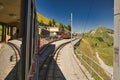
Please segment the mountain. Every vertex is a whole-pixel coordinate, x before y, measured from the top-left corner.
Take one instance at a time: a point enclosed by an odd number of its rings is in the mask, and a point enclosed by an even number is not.
[[[114,31],[111,29],[109,29],[103,26],[100,26],[88,32],[83,34],[82,38],[78,47],[76,51],[78,53],[74,53],[77,55],[78,59],[82,60],[81,61],[81,64],[84,65],[84,66],[89,72],[90,73],[92,74],[92,76],[95,80],[99,80],[98,75],[97,77],[95,73],[94,75],[94,72],[91,73],[91,67],[105,80],[110,80],[110,78],[108,74],[105,73],[108,72],[111,74],[112,74],[113,64],[113,35]],[[88,65],[92,66],[90,67],[86,66]]]
[[[99,26],[97,29],[93,30],[90,32],[88,33],[90,33],[89,38],[92,37],[95,39],[96,39],[97,43],[98,42],[104,43],[104,45],[109,46],[113,45],[113,30],[111,29],[105,28],[107,27]],[[94,33],[93,34],[93,32],[94,32]]]
[[[95,34],[107,33],[109,35],[113,36],[114,31],[111,29],[109,29],[103,26],[99,26],[99,27],[95,29],[90,31],[89,33],[94,35]]]
[[[89,32],[84,34],[82,39],[81,44],[79,47],[82,49],[79,49],[83,51],[82,52],[86,53],[90,53],[86,55],[91,55],[91,54],[93,55],[94,54],[95,56],[97,51],[100,57],[104,62],[106,65],[112,66],[113,64],[113,37],[114,31],[111,29],[109,29],[103,26],[101,26],[97,27],[97,28],[90,31]],[[86,49],[86,45],[88,49],[87,51]]]

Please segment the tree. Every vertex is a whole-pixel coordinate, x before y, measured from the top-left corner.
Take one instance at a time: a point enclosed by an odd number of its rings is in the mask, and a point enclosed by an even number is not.
[[[60,22],[59,27],[62,28],[63,26],[62,22],[61,24]]]
[[[52,20],[52,25],[55,26],[56,24],[56,22],[53,18]]]
[[[52,23],[50,19],[49,22],[49,26],[52,26]]]
[[[40,22],[41,27],[42,26],[44,26],[45,25],[42,19]]]
[[[70,32],[71,30],[71,26],[69,25],[68,24],[67,28]]]
[[[59,26],[60,33],[64,33],[64,26],[61,22]]]

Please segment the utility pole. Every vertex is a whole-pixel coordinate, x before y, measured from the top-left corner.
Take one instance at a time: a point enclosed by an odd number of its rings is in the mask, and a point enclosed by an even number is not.
[[[120,0],[114,0],[114,60],[113,73],[113,80],[120,80]]]
[[[71,14],[71,40],[72,38],[72,12]]]

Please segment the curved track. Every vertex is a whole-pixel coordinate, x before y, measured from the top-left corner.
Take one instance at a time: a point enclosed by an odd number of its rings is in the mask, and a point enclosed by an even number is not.
[[[72,47],[71,44],[73,45],[77,42],[75,41],[71,42],[73,43],[67,44],[69,43],[61,45],[57,51],[55,51],[55,53],[54,57],[51,62],[49,67],[48,72],[46,79],[47,80],[89,80],[88,76],[85,75],[87,74],[85,74],[83,69],[79,66],[79,61],[78,63],[77,59],[74,54],[74,51],[72,51]]]
[[[65,80],[65,78],[61,71],[60,70],[57,64],[57,61],[59,61],[59,54],[63,47],[70,43],[71,41],[67,42],[63,44],[62,44],[59,46],[58,47],[55,52],[54,51],[53,57],[50,63],[48,64],[50,64],[48,70],[47,71],[46,80]]]
[[[42,64],[43,65],[39,66],[39,70],[38,74],[39,72],[38,76],[40,76],[36,79],[39,80],[72,80],[70,79],[75,80],[89,80],[88,78],[82,69],[79,65],[75,58],[77,58],[73,56],[73,54],[69,53],[71,54],[70,56],[71,57],[72,61],[73,64],[70,63],[69,65],[69,63],[70,61],[66,63],[63,62],[66,62],[67,59],[65,58],[70,57],[68,56],[64,55],[63,54],[63,53],[61,54],[62,51],[63,52],[66,53],[65,52],[68,50],[64,48],[67,47],[69,48],[71,44],[71,41],[70,39],[69,41],[65,41],[64,43],[61,42],[56,45],[56,49],[55,46],[54,44],[54,47],[53,48],[53,44],[51,46],[50,44],[45,48],[47,49],[43,49],[43,51],[41,55],[39,55],[43,57],[39,58],[40,59],[42,60],[39,60],[39,64],[42,63]],[[66,73],[64,75],[64,72],[61,67],[61,64],[64,65],[66,64],[66,67],[69,67],[67,68],[71,67],[67,72],[68,74],[71,73],[76,75],[72,76],[70,76],[74,78],[67,78],[69,77],[65,75]],[[77,67],[77,70],[80,70],[80,72],[78,71],[79,74],[78,75],[75,71],[71,70],[71,71],[69,70],[72,68],[76,69]],[[78,40],[73,41],[75,40],[72,41],[75,43],[72,43],[73,46]],[[60,57],[62,56],[60,55],[64,56],[64,61],[63,59],[62,61],[63,58]],[[44,54],[44,58],[43,56],[42,54]],[[72,67],[73,65],[75,67]],[[80,78],[79,76],[80,74]],[[54,43],[55,44],[56,42]],[[41,59],[42,58],[44,59]],[[68,65],[70,66],[67,66]]]
[[[37,77],[37,80],[45,80],[46,78],[47,72],[49,71],[47,71],[50,63],[52,59],[55,54],[55,53],[59,48],[61,46],[71,41],[69,40],[62,40],[62,43],[61,41],[57,41],[50,44],[46,45],[47,46],[43,48],[39,54],[38,63],[37,63],[38,65],[38,69],[37,72],[38,70],[37,74],[39,75],[36,75],[40,77]],[[56,44],[56,45],[55,46],[55,44]]]

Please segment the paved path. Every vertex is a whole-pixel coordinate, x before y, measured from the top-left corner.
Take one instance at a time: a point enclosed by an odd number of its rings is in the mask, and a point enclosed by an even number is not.
[[[74,56],[72,55],[74,55],[74,51],[72,45],[73,44],[69,44],[67,45],[60,51],[59,60],[58,59],[59,64],[58,65],[62,72],[66,80],[88,80],[85,75],[84,75],[82,71],[78,65],[78,63],[76,61]]]
[[[10,49],[12,48],[6,44],[3,44],[3,46],[0,51],[0,80],[4,80],[9,73],[12,69],[14,65],[15,64],[10,61],[10,57],[14,55],[14,51]]]
[[[9,74],[14,67],[16,63],[16,58],[14,50],[7,44],[6,43],[2,43],[2,46],[0,50],[0,80],[5,80],[5,78],[7,78]],[[15,44],[19,47],[21,46],[21,41],[15,40],[13,40],[9,41]],[[13,57],[12,60],[11,62],[11,57]],[[18,56],[18,55],[17,54],[17,56]],[[19,60],[19,57],[18,58]]]
[[[0,49],[1,49],[3,44],[1,42],[0,45]]]

